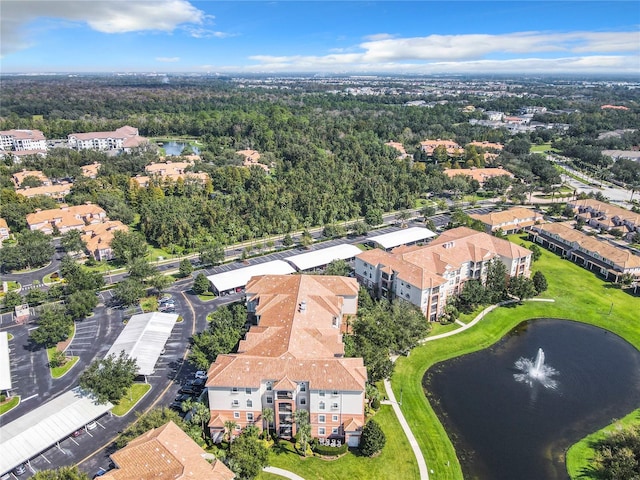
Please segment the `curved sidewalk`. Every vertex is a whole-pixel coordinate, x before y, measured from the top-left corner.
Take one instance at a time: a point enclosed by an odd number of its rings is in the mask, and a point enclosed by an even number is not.
[[[265,472],[281,476],[287,478],[291,480],[305,480],[304,478],[290,471],[275,467],[269,467],[271,466],[262,468]]]

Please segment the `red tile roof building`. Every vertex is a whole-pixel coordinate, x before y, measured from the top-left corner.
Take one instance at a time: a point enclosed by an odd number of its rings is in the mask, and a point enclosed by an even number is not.
[[[42,131],[36,130],[23,130],[11,129],[13,130],[0,131],[0,150],[9,151],[32,151],[34,154],[46,152],[47,148],[46,141]]]
[[[488,234],[500,230],[506,234],[515,233],[525,228],[530,227],[538,223],[544,222],[544,216],[532,209],[521,207],[514,207],[503,211],[493,212],[486,214],[470,214],[472,218],[480,221],[484,224]]]
[[[80,230],[87,225],[101,223],[107,220],[106,212],[98,206],[93,204],[86,204],[75,206],[65,206],[57,209],[39,210],[26,216],[26,220],[30,230],[39,230],[47,234],[53,234],[55,227],[61,233],[76,229]]]
[[[419,307],[429,320],[434,321],[444,313],[444,308],[449,297],[460,293],[466,281],[470,279],[485,280],[490,260],[498,259],[504,263],[510,276],[523,275],[530,276],[531,251],[505,240],[464,227],[459,227],[445,232],[426,246],[399,247],[389,252],[375,249],[364,252],[356,257],[355,264],[356,277],[361,284],[374,292],[377,296],[391,299],[400,298]]]
[[[111,242],[116,231],[128,232],[128,227],[119,221],[105,221],[104,223],[92,224],[82,227],[83,234],[82,239],[86,245],[87,250],[92,257],[97,261],[110,260],[114,258],[113,252],[111,248]]]
[[[444,140],[439,139],[435,140],[427,140],[420,142],[421,148],[427,155],[432,156],[434,152],[437,147],[441,146],[445,147],[448,156],[452,157],[462,155],[464,152],[463,148],[454,141],[452,140]]]
[[[207,384],[211,414],[210,428],[213,440],[218,441],[222,439],[225,421],[235,421],[240,428],[252,424],[263,427],[262,412],[265,407],[273,409],[275,418],[271,430],[288,439],[295,434],[294,414],[297,409],[306,409],[309,413],[313,437],[338,440],[357,446],[364,421],[364,394],[367,375],[362,358],[344,358],[341,327],[347,317],[357,313],[358,284],[354,279],[345,277],[302,275],[267,275],[252,278],[246,286],[247,304],[250,319],[253,325],[240,343],[236,354],[219,355],[209,369]]]
[[[482,186],[487,179],[499,176],[508,176],[514,179],[514,175],[501,167],[496,168],[479,168],[457,169],[446,169],[442,172],[450,178],[459,175],[469,176],[478,181]]]
[[[139,136],[138,129],[130,126],[124,126],[114,131],[108,132],[99,132],[77,133],[68,135],[68,143],[70,148],[74,148],[78,150],[119,150],[121,149],[126,151],[144,144],[148,143],[147,139]]]

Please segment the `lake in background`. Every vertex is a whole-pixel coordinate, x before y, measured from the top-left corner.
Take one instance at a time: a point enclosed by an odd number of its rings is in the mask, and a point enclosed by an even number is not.
[[[172,142],[167,142],[162,145],[166,153],[166,156],[179,156],[184,148],[189,144],[187,143],[180,142],[170,141]],[[195,146],[192,146],[193,151],[197,156],[200,152],[199,148]]]
[[[543,319],[523,323],[490,348],[438,364],[429,369],[422,380],[426,394],[454,444],[463,469],[465,479],[551,480],[568,478],[564,461],[564,453],[576,441],[640,407],[640,352],[618,336],[599,328],[570,321]],[[558,371],[556,389],[546,389],[536,382],[531,386],[516,381],[514,364],[520,357],[535,358],[538,348],[543,348],[546,358],[545,363]]]

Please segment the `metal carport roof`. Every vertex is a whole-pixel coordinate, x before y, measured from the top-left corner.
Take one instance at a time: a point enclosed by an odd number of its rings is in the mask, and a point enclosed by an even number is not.
[[[138,374],[143,375],[152,375],[155,365],[165,345],[178,318],[178,314],[152,312],[132,316],[125,327],[107,353],[106,356],[114,354],[117,358],[122,350],[131,358],[135,358],[138,366]]]
[[[238,288],[245,287],[248,282],[253,276],[268,275],[283,275],[295,273],[295,269],[285,261],[281,260],[276,260],[245,267],[230,271],[208,276],[207,278],[212,284],[216,291],[222,292]]]
[[[292,264],[298,271],[303,271],[320,266],[326,265],[335,260],[342,260],[354,257],[363,252],[357,247],[350,244],[342,244],[338,245],[288,257],[283,260]]]
[[[100,405],[89,395],[83,392],[79,386],[69,391],[31,411],[7,425],[0,427],[0,474],[3,474],[51,447],[88,423],[105,414],[114,406],[110,403]]]
[[[367,238],[369,239],[367,240],[376,244],[387,250],[398,246],[421,241],[435,237],[436,233],[424,227],[410,227],[385,234]]]
[[[11,390],[12,386],[8,340],[8,332],[0,332],[0,391]]]

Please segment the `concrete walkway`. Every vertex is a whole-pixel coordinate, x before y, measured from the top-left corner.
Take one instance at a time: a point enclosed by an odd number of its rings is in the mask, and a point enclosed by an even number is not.
[[[264,467],[263,471],[283,477],[292,480],[305,480],[304,478],[290,471],[275,467]]]

